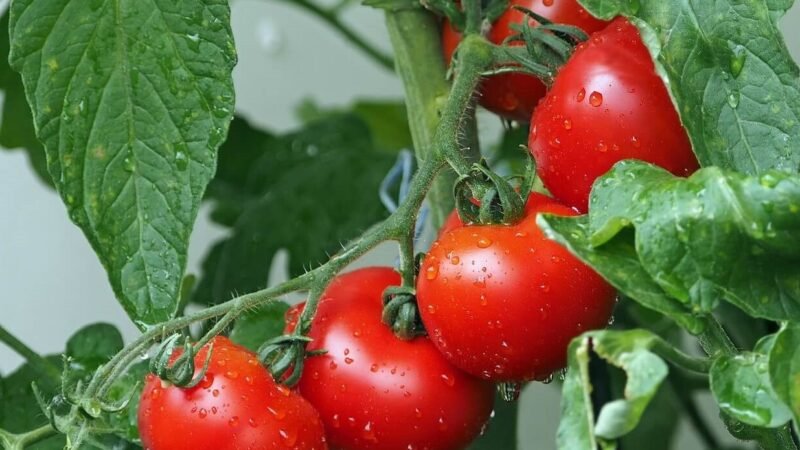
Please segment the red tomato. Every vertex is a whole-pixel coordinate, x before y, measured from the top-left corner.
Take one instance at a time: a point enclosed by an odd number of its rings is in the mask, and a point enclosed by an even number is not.
[[[536,105],[546,92],[546,86],[534,76],[523,74],[501,74],[487,79],[482,83],[480,103],[489,110],[509,119],[528,121]],[[487,38],[495,44],[500,44],[508,37],[516,33],[509,27],[513,24],[523,23],[527,18],[523,13],[511,8],[516,5],[524,7],[554,22],[578,26],[587,33],[592,33],[603,28],[606,23],[589,15],[575,0],[511,0],[507,11],[495,21]],[[450,24],[446,22],[443,28],[443,45],[446,61],[450,61],[461,38],[461,34],[454,30]]]
[[[655,72],[651,56],[641,40],[636,27],[624,19],[617,19],[607,29],[592,36],[588,43],[580,45],[566,65],[560,70],[550,91],[533,115],[528,145],[536,160],[538,173],[547,189],[558,199],[585,212],[588,208],[588,198],[593,182],[622,159],[637,159],[653,163],[681,176],[689,175],[699,167],[687,135],[662,81]]]
[[[493,401],[493,386],[464,373],[449,364],[426,337],[401,342],[381,320],[382,303],[381,295],[385,288],[401,282],[399,274],[390,268],[373,267],[359,270],[337,277],[322,296],[309,336],[314,339],[308,349],[327,349],[326,355],[307,358],[298,390],[320,411],[331,447],[352,450],[462,449],[478,436],[491,413]]]
[[[543,212],[571,216],[577,213],[543,195],[534,193],[528,198],[529,212],[524,220],[513,226],[464,226],[445,232],[433,246],[423,262],[417,284],[417,298],[422,319],[432,340],[451,363],[472,374],[492,381],[521,381],[544,378],[565,365],[567,347],[570,340],[585,331],[604,327],[609,320],[615,301],[615,291],[592,270],[573,257],[567,250],[544,236],[535,223],[536,213]]]
[[[165,387],[160,379],[151,374],[147,376],[138,412],[139,430],[144,448],[151,450],[211,450],[326,449],[324,429],[318,414],[311,405],[298,394],[274,382],[270,374],[257,360],[254,354],[223,337],[216,337],[208,370],[198,386],[187,389],[174,386]],[[200,371],[205,360],[207,347],[203,347],[195,359],[195,367]]]

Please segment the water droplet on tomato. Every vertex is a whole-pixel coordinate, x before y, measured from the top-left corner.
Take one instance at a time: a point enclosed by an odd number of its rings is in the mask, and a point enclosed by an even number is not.
[[[453,387],[455,383],[455,378],[451,375],[442,373],[441,376],[442,381],[449,387]]]
[[[237,371],[227,371],[225,374],[226,377],[230,379],[237,379],[239,374],[238,373]]]
[[[460,263],[460,258],[457,256],[452,256],[450,259],[451,264],[456,265]]]
[[[353,363],[355,361],[352,358],[348,357],[347,356],[344,360],[347,365],[348,363],[348,365]]]
[[[571,130],[573,125],[572,126],[572,121],[568,119],[564,119],[563,123],[564,129],[569,130]]]
[[[379,370],[379,366],[376,364],[372,364],[370,367],[371,372],[375,373],[376,372]]]
[[[554,4],[554,0],[543,0],[543,2],[542,2],[544,6],[549,7],[553,5]]]
[[[487,306],[488,302],[488,301],[485,295],[482,293],[480,296],[480,305],[483,306]]]
[[[420,409],[419,408],[415,408],[414,413],[415,413],[415,417],[418,419],[422,418],[422,413]]]
[[[560,139],[556,137],[556,138],[551,139],[549,142],[550,146],[555,147],[559,147],[561,143]]]
[[[369,442],[375,443],[379,442],[372,428],[372,422],[368,421],[364,427],[362,431],[362,436],[365,440]]]
[[[211,374],[206,374],[203,378],[199,385],[199,387],[203,389],[207,389],[211,387],[213,383],[215,377]]]
[[[205,408],[200,408],[199,412],[198,413],[199,418],[203,419],[204,418],[206,417],[208,412],[207,411]]]
[[[585,89],[582,88],[578,93],[576,97],[577,102],[581,102],[584,100],[586,93]]]
[[[440,431],[444,431],[447,430],[448,427],[445,421],[444,417],[439,417],[438,422],[439,427]]]
[[[218,410],[219,409],[215,406],[214,405],[211,409],[212,414],[217,414]]]
[[[284,410],[280,409],[276,409],[270,406],[267,407],[268,412],[274,416],[277,420],[281,420],[285,418],[286,417],[286,413]]]
[[[436,309],[435,305],[431,304],[428,304],[426,308],[427,310],[430,314],[434,314],[436,313]]]
[[[238,426],[239,422],[239,420],[238,416],[234,416],[230,418],[228,422],[228,425],[232,427]]]
[[[295,446],[297,439],[297,434],[296,432],[280,429],[279,434],[285,446],[291,448]]]
[[[350,354],[350,350],[349,348],[345,348],[343,352],[345,356]]]
[[[245,376],[245,382],[249,385],[253,385],[254,381],[252,376]]]
[[[639,148],[641,147],[641,143],[639,139],[635,136],[632,136],[631,139],[631,143],[635,148]]]
[[[477,246],[480,248],[487,248],[492,245],[492,241],[490,239],[483,237],[482,237],[477,240]]]
[[[433,280],[437,278],[438,274],[439,271],[438,266],[432,265],[426,269],[426,279],[429,280]]]
[[[332,417],[332,424],[333,428],[338,428],[340,427],[340,423],[339,416],[338,414],[334,414]]]
[[[257,428],[258,425],[255,419],[254,418],[250,418],[249,420],[248,418],[248,424],[253,428]]]
[[[337,366],[338,367],[335,361],[331,361],[329,364],[329,368],[332,370],[336,370]]]
[[[608,151],[608,147],[604,142],[600,141],[597,145],[597,150],[604,153]]]
[[[593,107],[598,107],[602,105],[603,103],[603,96],[600,92],[595,91],[590,95],[589,102]]]
[[[160,397],[161,391],[159,388],[154,388],[151,392],[150,397],[155,400],[156,399]]]
[[[276,386],[279,393],[281,393],[283,396],[288,397],[291,395],[291,391],[288,387],[279,384],[279,385]]]

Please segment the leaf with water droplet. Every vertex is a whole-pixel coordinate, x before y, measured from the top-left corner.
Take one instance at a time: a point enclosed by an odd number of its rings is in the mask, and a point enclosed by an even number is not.
[[[788,407],[784,404],[773,390],[767,369],[768,355],[756,353],[745,352],[738,355],[722,355],[715,359],[710,372],[710,382],[711,390],[722,411],[728,414],[735,419],[747,424],[760,427],[775,428],[780,426],[791,420],[792,414]]]

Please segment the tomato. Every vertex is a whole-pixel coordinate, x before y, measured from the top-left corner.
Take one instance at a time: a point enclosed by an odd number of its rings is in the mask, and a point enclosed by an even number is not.
[[[381,295],[385,288],[400,284],[400,275],[391,268],[372,267],[355,271],[337,277],[322,296],[309,335],[313,340],[309,345],[309,350],[326,349],[327,354],[307,358],[298,387],[303,396],[316,407],[322,417],[330,445],[334,448],[353,450],[462,449],[478,436],[493,410],[493,385],[465,374],[448,363],[426,336],[407,341],[400,341],[381,320],[382,304]]]
[[[533,115],[528,145],[537,163],[537,171],[545,186],[559,200],[584,212],[588,209],[588,198],[593,182],[619,161],[625,159],[638,159],[658,165],[679,176],[689,175],[699,167],[687,135],[662,81],[656,73],[649,53],[642,41],[635,26],[624,19],[617,19],[607,29],[592,36],[588,43],[580,45],[569,61],[561,68],[549,93]]]
[[[433,245],[422,264],[417,282],[417,297],[422,320],[434,343],[451,363],[467,372],[488,380],[498,381],[521,381],[545,378],[565,365],[568,342],[585,331],[604,327],[609,320],[615,301],[615,291],[590,268],[584,265],[558,244],[546,238],[535,223],[536,214],[542,212],[573,216],[575,211],[543,195],[534,193],[529,198],[526,218],[517,224],[509,226],[461,226],[444,233]]]
[[[518,73],[493,76],[485,80],[481,86],[480,103],[489,110],[507,118],[528,122],[535,106],[546,93],[546,86],[534,76]],[[553,22],[574,25],[589,33],[602,29],[606,23],[589,15],[575,0],[511,0],[507,11],[495,21],[487,37],[492,43],[501,44],[506,38],[517,33],[509,27],[513,24],[523,23],[527,17],[521,12],[510,8],[515,5],[527,8]],[[442,40],[446,61],[450,61],[462,36],[448,23],[444,23]]]
[[[318,414],[311,405],[298,394],[274,382],[270,374],[257,360],[254,354],[223,337],[213,339],[213,350],[208,370],[199,385],[193,388],[181,388],[174,386],[164,386],[161,380],[152,374],[147,376],[138,412],[138,421],[143,447],[149,450],[209,450],[326,449],[324,429]],[[195,367],[199,371],[204,364],[208,347],[204,347],[195,358]]]

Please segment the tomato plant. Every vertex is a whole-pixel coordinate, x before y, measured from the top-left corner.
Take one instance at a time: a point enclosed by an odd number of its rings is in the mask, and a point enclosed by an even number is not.
[[[532,118],[528,145],[537,162],[537,172],[548,189],[556,198],[583,211],[588,211],[589,192],[595,180],[609,170],[616,162],[626,159],[638,159],[658,165],[679,176],[687,176],[699,167],[690,142],[661,78],[657,75],[648,51],[634,26],[625,19],[617,19],[603,31],[593,34],[587,43],[581,45],[567,63],[560,69],[553,85]]]
[[[165,385],[154,375],[148,375],[139,406],[138,419],[142,442],[149,450],[168,450],[188,448],[221,450],[226,449],[326,449],[324,430],[318,413],[306,400],[286,387],[274,382],[271,376],[261,365],[254,354],[222,337],[216,337],[213,341],[212,355],[202,379],[196,386],[189,388]],[[206,346],[195,356],[195,365],[198,371],[203,367],[210,346]]]
[[[539,101],[545,95],[547,88],[538,78],[527,74],[513,73],[493,76],[483,81],[480,90],[480,103],[489,110],[507,118],[527,122]],[[592,16],[574,0],[514,0],[508,3],[506,11],[499,16],[488,31],[487,38],[495,44],[500,44],[515,33],[511,25],[526,22],[525,13],[512,8],[516,6],[524,7],[556,23],[577,26],[588,34],[602,29],[606,23]],[[442,43],[447,61],[451,61],[461,38],[461,34],[447,20],[443,26]],[[537,22],[530,20],[533,25]]]
[[[67,210],[62,223],[37,215],[48,202],[33,201],[1,175],[0,192],[15,201],[0,221],[5,295],[0,321],[0,342],[24,362],[0,361],[0,448],[15,449],[362,449],[545,449],[553,436],[558,450],[712,448],[799,449],[800,405],[800,71],[779,28],[797,26],[784,16],[793,1],[579,0],[371,0],[363,2],[287,1],[337,34],[320,35],[309,21],[262,21],[255,2],[136,0],[10,0],[0,15],[1,160],[10,148],[26,155],[35,174]],[[77,279],[73,268],[103,268],[113,297],[130,324],[88,324],[54,347],[64,323],[100,317],[100,310],[77,302],[94,280]],[[298,107],[285,112],[286,129],[251,108],[278,113],[277,92],[296,95]],[[79,228],[99,261],[84,261],[71,233],[57,228],[70,221]],[[387,98],[347,100],[337,73],[352,67],[346,83]],[[253,73],[254,35],[267,50],[256,59],[286,72]],[[498,117],[473,114],[479,102],[509,121],[497,137]],[[296,36],[312,36],[310,49],[282,44]],[[327,54],[341,48],[362,53],[372,63],[359,66],[353,54]],[[514,400],[522,385],[555,381]],[[384,20],[352,10],[374,7]],[[233,70],[241,56],[240,81],[234,90]],[[27,176],[0,161],[14,179]],[[231,21],[231,2],[245,20]],[[214,229],[214,241],[192,231]],[[546,390],[561,392],[559,409]],[[59,349],[58,354],[39,354],[38,347]],[[46,241],[35,231],[46,221]],[[321,98],[306,98],[313,87]]]
[[[536,215],[543,212],[571,216],[575,215],[574,211],[542,195],[532,194],[528,204],[528,215],[518,224],[510,226],[467,226],[457,227],[441,235],[423,261],[417,283],[417,290],[421,316],[434,342],[451,363],[481,378],[498,381],[520,381],[546,378],[566,364],[567,346],[572,339],[585,331],[607,326],[614,303],[616,292],[588,267],[573,257],[567,250],[545,237],[535,224]]]
[[[473,378],[450,365],[425,336],[409,341],[401,341],[380,321],[382,304],[381,295],[386,288],[400,283],[400,275],[391,268],[373,267],[344,274],[335,279],[322,296],[309,336],[312,340],[309,350],[325,349],[327,354],[308,358],[299,385],[300,393],[319,410],[325,424],[329,441],[334,448],[403,450],[409,448],[448,449],[463,448],[476,438],[488,420],[492,409],[494,387],[490,384]]]

